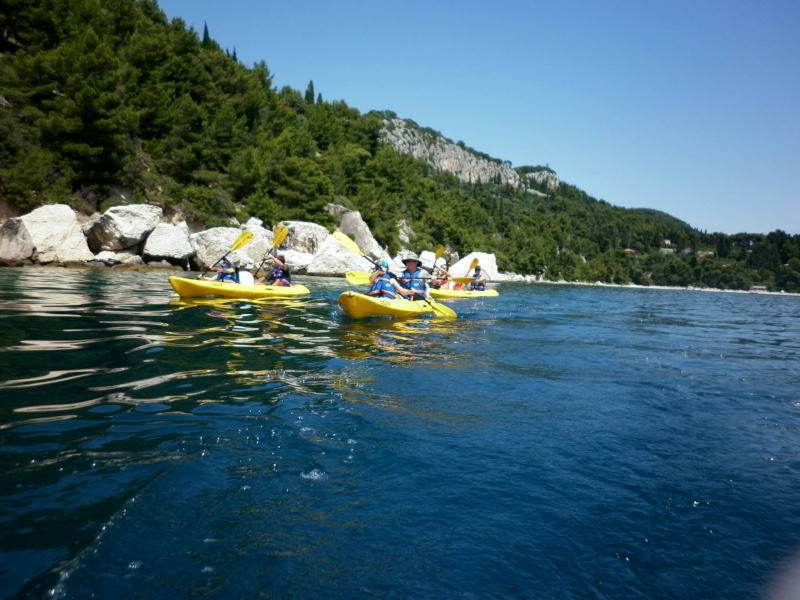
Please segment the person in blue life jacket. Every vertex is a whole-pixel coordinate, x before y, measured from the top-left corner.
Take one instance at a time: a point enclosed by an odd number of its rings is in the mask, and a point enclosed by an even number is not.
[[[469,285],[469,290],[474,291],[486,291],[486,278],[482,274],[480,265],[475,267],[475,268],[472,280]]]
[[[403,294],[409,296],[411,300],[423,300],[427,299],[428,293],[426,278],[423,277],[422,263],[414,253],[410,253],[407,257],[403,259],[406,268],[400,276],[402,284],[412,294]]]
[[[272,269],[266,279],[266,285],[285,286],[292,286],[291,275],[284,256],[282,255],[270,258],[273,265]]]
[[[224,258],[218,264],[216,270],[217,274],[215,280],[221,282],[239,283],[238,274],[238,270],[233,260],[232,259]]]
[[[387,260],[381,259],[377,264],[375,269],[370,275],[369,279],[371,286],[368,292],[368,296],[393,299],[399,296],[406,296],[414,293],[406,289],[397,281],[397,277],[389,271],[389,265]]]

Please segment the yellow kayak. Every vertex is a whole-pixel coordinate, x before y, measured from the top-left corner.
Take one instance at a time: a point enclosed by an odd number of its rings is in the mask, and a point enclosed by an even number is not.
[[[339,297],[339,303],[344,311],[349,317],[358,319],[362,318],[380,316],[388,316],[406,318],[419,316],[433,312],[431,307],[426,301],[413,301],[402,298],[389,299],[373,297],[353,291],[345,291]]]
[[[493,289],[481,290],[482,291],[472,290],[452,290],[430,289],[430,295],[434,298],[442,299],[465,298],[488,297],[494,297],[499,296],[499,292]]]
[[[303,285],[295,284],[288,286],[260,285],[245,285],[236,283],[191,279],[172,275],[169,279],[170,284],[177,294],[183,298],[189,298],[209,296],[217,296],[227,298],[237,298],[248,299],[273,297],[280,298],[292,297],[310,294],[309,289]]]

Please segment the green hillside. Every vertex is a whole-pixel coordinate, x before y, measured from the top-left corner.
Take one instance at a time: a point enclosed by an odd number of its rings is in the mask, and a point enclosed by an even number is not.
[[[311,83],[304,93],[290,88],[275,89],[268,66],[263,62],[247,68],[209,36],[189,29],[181,20],[169,21],[151,0],[5,0],[0,23],[0,199],[24,212],[43,203],[66,202],[87,213],[121,202],[148,202],[182,213],[197,224],[212,225],[253,214],[268,222],[291,218],[331,224],[323,206],[332,201],[360,210],[380,242],[398,250],[396,220],[405,218],[419,235],[415,246],[445,243],[461,252],[477,249],[496,252],[502,269],[526,273],[544,273],[550,278],[745,288],[755,284],[800,291],[800,237],[777,231],[767,235],[728,236],[703,233],[664,213],[642,209],[623,209],[595,199],[576,187],[563,183],[545,198],[497,184],[465,184],[379,142],[384,113],[361,114],[342,101],[325,101]]]

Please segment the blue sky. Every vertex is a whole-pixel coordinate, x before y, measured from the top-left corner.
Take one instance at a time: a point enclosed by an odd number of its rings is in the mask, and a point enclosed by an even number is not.
[[[239,59],[248,65],[263,58],[274,75],[274,83],[304,90],[310,78],[325,99],[343,99],[360,110],[389,109],[515,165],[548,163],[563,179],[619,206],[656,208],[672,214],[703,230],[728,232],[783,230],[800,234],[800,2],[626,0],[525,2],[431,1],[327,1],[160,0],[168,17],[180,17],[200,32],[206,20],[211,34],[223,47],[236,48]]]

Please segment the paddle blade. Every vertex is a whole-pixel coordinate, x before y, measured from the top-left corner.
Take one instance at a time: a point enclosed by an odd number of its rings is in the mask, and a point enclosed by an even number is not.
[[[236,238],[231,247],[231,252],[239,249],[250,243],[254,237],[254,233],[249,230],[245,230]]]
[[[432,301],[428,301],[435,314],[443,318],[452,319],[457,319],[457,313],[451,308],[445,305],[438,302]]]
[[[352,285],[369,285],[369,273],[361,271],[351,271],[347,272],[345,276],[347,281]]]
[[[449,279],[454,282],[462,284],[462,285],[471,283],[474,279],[471,277],[454,277]]]
[[[288,227],[282,226],[277,229],[274,234],[273,242],[272,247],[274,249],[279,247],[283,242],[286,238],[288,234]]]
[[[436,246],[435,251],[435,257],[433,262],[433,266],[436,267],[436,264],[440,258],[444,255],[445,249],[443,245],[440,244]]]
[[[476,268],[479,264],[479,260],[480,259],[476,258],[471,261],[471,262],[469,267],[467,271],[467,275],[468,274]]]
[[[362,251],[354,241],[346,235],[340,231],[333,232],[333,236],[340,244],[351,252],[359,256],[364,256],[364,253]]]

